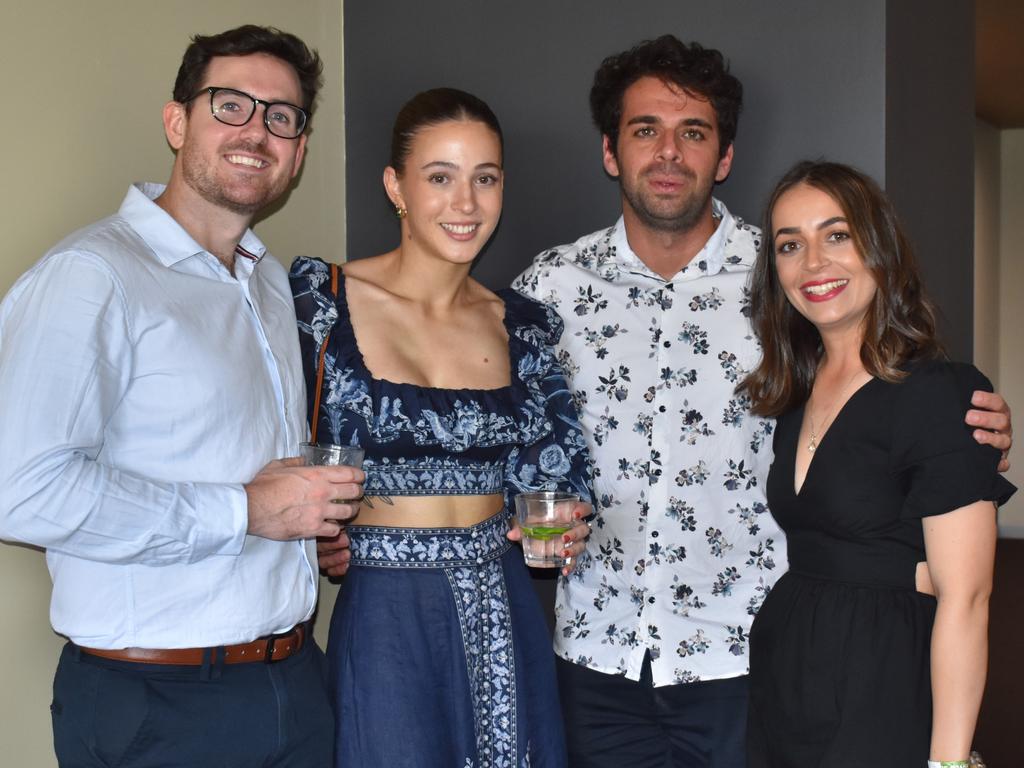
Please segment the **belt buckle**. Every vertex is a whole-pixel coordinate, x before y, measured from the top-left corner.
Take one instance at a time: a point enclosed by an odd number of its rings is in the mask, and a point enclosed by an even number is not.
[[[264,664],[271,664],[276,661],[273,657],[276,641],[280,636],[278,635],[270,635],[267,639]]]
[[[284,660],[284,658],[278,660],[273,658],[273,656],[277,641],[290,637],[294,637],[294,644],[293,653],[298,651],[302,636],[301,626],[298,625],[287,632],[269,636],[266,641],[266,655],[264,663],[269,664]]]

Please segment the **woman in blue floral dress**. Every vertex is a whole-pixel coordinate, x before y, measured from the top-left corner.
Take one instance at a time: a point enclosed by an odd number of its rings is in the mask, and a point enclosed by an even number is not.
[[[502,132],[491,110],[476,97],[451,89],[437,89],[416,95],[397,116],[384,186],[400,221],[401,239],[396,250],[336,267],[315,259],[297,259],[291,273],[310,397],[310,412],[319,440],[364,447],[365,498],[350,529],[351,563],[332,618],[328,652],[336,713],[337,766],[404,766],[458,768],[564,766],[566,760],[549,633],[521,555],[508,541],[511,496],[523,490],[566,490],[580,495],[577,518],[589,514],[589,458],[566,383],[551,348],[561,329],[556,314],[514,291],[491,292],[469,277],[470,267],[496,226],[502,209]],[[588,527],[581,520],[565,535],[565,556],[580,556]]]

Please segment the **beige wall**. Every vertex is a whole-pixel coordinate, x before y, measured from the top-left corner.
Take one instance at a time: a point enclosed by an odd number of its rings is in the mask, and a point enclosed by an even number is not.
[[[263,0],[183,0],[176,2],[97,0],[75,4],[64,0],[38,0],[17,5],[17,19],[9,2],[0,13],[0,38],[8,119],[0,121],[5,182],[0,188],[0,221],[6,244],[0,262],[0,294],[5,293],[17,276],[67,232],[115,211],[131,181],[167,179],[172,156],[162,137],[160,110],[170,93],[181,55],[192,33],[212,33],[244,23],[271,24],[297,34],[322,52],[326,83],[314,122],[304,169],[286,206],[255,227],[274,253],[285,263],[299,253],[340,260],[344,241],[344,188],[341,0],[309,0],[285,4]],[[0,659],[0,764],[30,768],[54,766],[49,722],[50,685],[61,642],[50,630],[47,616],[50,584],[41,553],[0,543],[0,636],[5,640]],[[12,107],[24,117],[12,121]]]
[[[1019,214],[1024,208],[1024,130],[1000,130],[978,119],[975,132],[975,300],[974,323],[975,364],[989,376],[999,391],[1016,411],[1018,446],[1013,449],[1008,479],[1022,489],[999,513],[1000,536],[1024,539],[1024,465],[1020,445],[1021,424],[1024,405],[1024,348],[1020,340],[1022,324],[1018,298],[1024,286],[1024,261],[1020,258],[1024,237],[1024,218]]]
[[[1020,306],[1020,298],[1024,285],[1024,165],[1024,129],[1000,131],[1000,162],[999,303],[1001,332],[999,342],[999,383],[1001,392],[1016,410],[1017,441],[1008,478],[1022,490],[1000,511],[1001,533],[1024,539],[1024,453],[1021,449],[1024,433],[1024,345],[1021,340],[1024,323]]]

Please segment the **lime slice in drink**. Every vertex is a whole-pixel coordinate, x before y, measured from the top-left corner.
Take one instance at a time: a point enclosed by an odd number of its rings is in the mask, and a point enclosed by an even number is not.
[[[563,525],[549,526],[541,525],[535,526],[519,525],[523,535],[533,539],[545,541],[559,537],[571,528],[571,525]]]

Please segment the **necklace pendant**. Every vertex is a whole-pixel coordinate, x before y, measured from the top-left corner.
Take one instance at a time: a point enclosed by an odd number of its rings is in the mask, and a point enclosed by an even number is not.
[[[807,448],[808,452],[813,453],[817,450],[817,444],[816,439],[812,437],[807,444]]]

